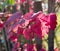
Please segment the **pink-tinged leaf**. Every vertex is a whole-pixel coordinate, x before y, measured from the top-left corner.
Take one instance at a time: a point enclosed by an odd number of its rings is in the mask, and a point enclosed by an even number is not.
[[[16,20],[21,18],[22,14],[21,12],[17,12],[13,14],[13,15],[9,17],[5,24],[6,25],[10,24],[12,22],[16,21]]]
[[[13,32],[21,34],[18,32],[22,31],[23,27],[22,29],[23,25],[21,25],[25,23],[25,20],[23,19],[21,19],[13,25],[10,26],[11,30],[10,28],[10,31],[13,30]],[[19,29],[20,27],[21,29],[22,30]]]
[[[33,31],[36,35],[37,36],[40,38],[42,38],[41,26],[41,24],[40,20],[36,19],[35,21],[34,19],[34,23],[33,21],[31,25],[31,30],[33,30]]]
[[[1,20],[0,23],[0,32],[4,26],[4,24]]]
[[[49,19],[49,16],[44,14],[45,13],[42,13],[38,15],[38,19],[40,20],[41,24],[41,25],[42,37],[44,37],[44,35],[48,34],[50,25],[49,21],[48,17]]]
[[[18,29],[18,27],[23,27],[23,25],[21,25],[25,23],[25,20],[24,19],[20,19],[19,21],[15,22],[16,23],[8,27],[7,31],[8,33],[13,30],[17,32]],[[16,29],[15,29],[16,28]],[[14,29],[15,29],[15,30]]]
[[[17,34],[20,34],[18,35],[23,34],[23,32],[24,28],[22,28],[18,27]]]
[[[16,23],[12,25],[7,27],[6,32],[7,30],[7,33],[11,32],[15,27],[16,29],[18,25],[18,23]],[[14,30],[16,31],[18,29]]]
[[[9,39],[14,42],[18,39],[18,35],[14,32],[12,31],[7,34],[7,39]]]
[[[18,24],[12,29],[11,30],[15,33],[17,33],[19,25]]]
[[[50,25],[49,24],[49,20],[47,15],[47,18],[45,14],[43,19],[40,19],[41,23],[41,24],[42,36],[45,36],[43,35],[48,34]]]
[[[26,39],[29,40],[33,38],[34,38],[34,34],[32,30],[31,31],[31,26],[26,27],[23,31],[23,34]]]
[[[15,33],[11,32],[8,34],[7,35],[7,39],[11,39],[9,38]]]
[[[4,24],[2,23],[0,23],[0,28],[3,28]]]
[[[42,22],[45,21],[43,22],[48,22],[48,15],[46,15],[43,13],[42,13],[37,16],[40,21]]]
[[[43,12],[40,11],[36,13],[31,12],[30,14],[30,12],[25,14],[24,17],[25,18],[29,20],[29,19],[33,19],[37,17],[37,16]]]
[[[27,26],[29,22],[29,20],[21,19],[14,24],[8,27],[7,31],[8,33],[13,30],[16,34],[17,33],[18,27],[22,27],[22,28]]]
[[[31,34],[30,31],[31,30],[25,29],[24,28],[23,34],[26,39],[29,40],[31,39],[30,34]]]
[[[38,15],[43,13],[40,11],[36,13],[34,13],[31,17],[31,19],[36,18],[38,16],[40,16]]]
[[[50,26],[50,29],[54,30],[56,28],[57,22],[57,17],[55,13],[52,13],[50,14],[49,15]]]
[[[42,34],[43,38],[47,33],[48,35],[49,29],[49,24],[47,27],[47,24],[46,26],[47,22],[42,22],[41,26]]]
[[[27,51],[34,51],[33,48],[33,44],[27,44]]]
[[[15,41],[17,38],[18,40],[18,38],[17,34],[12,34],[12,36],[10,38],[11,41]]]
[[[34,13],[29,13],[31,12],[27,13],[24,15],[25,20],[26,19],[30,18],[33,14]]]

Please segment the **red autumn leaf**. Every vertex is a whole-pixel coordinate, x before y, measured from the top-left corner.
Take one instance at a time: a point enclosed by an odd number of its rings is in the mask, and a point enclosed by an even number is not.
[[[50,14],[49,15],[50,26],[50,29],[54,30],[56,28],[57,22],[57,17],[55,13],[52,13]]]
[[[18,35],[23,34],[23,32],[24,28],[22,28],[18,27],[17,34],[20,34]]]

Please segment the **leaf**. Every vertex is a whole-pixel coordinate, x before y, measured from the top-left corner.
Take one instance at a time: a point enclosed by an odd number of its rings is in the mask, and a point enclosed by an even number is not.
[[[16,20],[21,18],[22,14],[20,11],[13,14],[13,15],[8,18],[5,24],[6,25],[10,24],[12,22],[16,21]]]

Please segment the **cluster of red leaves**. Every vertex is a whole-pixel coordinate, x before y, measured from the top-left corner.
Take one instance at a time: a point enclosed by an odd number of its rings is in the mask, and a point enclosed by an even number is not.
[[[38,34],[36,35],[40,38],[44,37],[45,34],[48,34],[49,30],[50,29],[54,30],[56,27],[56,20],[57,18],[55,13],[52,13],[48,15],[46,15],[39,11],[40,12],[34,13],[27,13],[24,15],[21,14],[21,12],[18,12],[14,14],[10,17],[9,18],[6,22],[5,26],[6,25],[8,25],[7,28],[8,26],[7,30],[9,30],[6,32],[10,33],[12,31],[18,35],[19,37],[19,34],[22,34],[25,38],[29,40],[29,39],[34,38],[34,34]]]
[[[0,23],[0,28],[3,28],[3,26],[6,27],[7,25],[7,29],[6,32],[8,33],[7,37],[8,35],[8,39],[12,39],[10,40],[15,42],[16,38],[17,40],[20,35],[21,35],[25,36],[23,37],[26,38],[28,40],[32,39],[33,37],[34,39],[34,35],[35,35],[40,38],[43,38],[45,34],[48,34],[49,30],[50,29],[54,30],[56,27],[56,20],[57,18],[55,13],[52,13],[48,15],[46,15],[40,11],[36,13],[30,12],[31,13],[27,13],[24,15],[23,16],[21,12],[17,12],[15,13],[6,20],[4,24]],[[41,48],[41,50],[42,50],[42,49]]]

